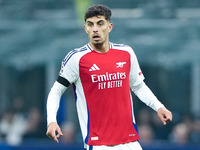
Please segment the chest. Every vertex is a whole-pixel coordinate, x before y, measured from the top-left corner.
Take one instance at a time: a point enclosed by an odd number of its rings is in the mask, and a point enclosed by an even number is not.
[[[82,74],[90,76],[94,74],[105,74],[109,75],[109,74],[125,72],[128,73],[130,70],[130,55],[128,52],[119,50],[111,49],[106,53],[98,53],[94,51],[91,51],[93,52],[87,54],[80,59],[79,66],[79,70],[80,74]]]

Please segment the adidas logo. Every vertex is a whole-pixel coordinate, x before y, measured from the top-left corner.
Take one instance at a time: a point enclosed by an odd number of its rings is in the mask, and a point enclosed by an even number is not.
[[[100,69],[96,64],[92,64],[94,65],[89,69],[89,71],[93,71],[100,70]]]

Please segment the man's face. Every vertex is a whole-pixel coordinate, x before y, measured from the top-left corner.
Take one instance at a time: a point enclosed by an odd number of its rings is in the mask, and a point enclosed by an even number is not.
[[[97,16],[95,16],[87,19],[85,24],[84,26],[85,30],[89,37],[90,42],[95,45],[96,44],[101,44],[105,42],[106,41],[108,41],[108,37],[109,33],[112,29],[113,26],[112,23],[111,23],[105,19],[105,17],[101,15]]]

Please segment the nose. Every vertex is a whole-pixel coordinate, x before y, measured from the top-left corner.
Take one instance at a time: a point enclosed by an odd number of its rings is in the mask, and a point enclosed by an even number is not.
[[[95,25],[93,27],[93,32],[98,32],[98,27],[99,26]]]

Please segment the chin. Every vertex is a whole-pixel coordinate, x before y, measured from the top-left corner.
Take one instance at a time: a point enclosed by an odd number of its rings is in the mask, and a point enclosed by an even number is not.
[[[92,44],[97,45],[103,44],[103,42],[101,41],[93,41]]]

